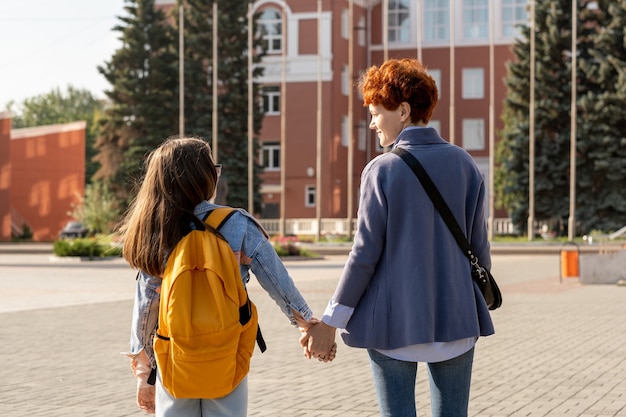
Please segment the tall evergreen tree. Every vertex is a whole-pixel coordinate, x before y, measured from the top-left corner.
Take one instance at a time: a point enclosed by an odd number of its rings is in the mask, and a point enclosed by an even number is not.
[[[590,38],[591,47],[589,59],[581,60],[581,73],[588,81],[588,89],[579,95],[579,138],[584,138],[578,147],[578,155],[584,162],[578,184],[577,213],[581,228],[585,231],[593,230],[614,231],[626,224],[626,192],[624,186],[626,180],[626,0],[602,0],[595,3],[599,8],[583,8],[583,27],[592,29],[597,35]]]
[[[565,227],[569,213],[569,165],[571,78],[571,2],[567,0],[539,0],[536,4],[536,40],[535,44],[536,62],[535,93],[535,194],[535,220],[555,223],[561,229]],[[499,203],[508,209],[514,223],[521,230],[526,230],[529,208],[529,165],[530,45],[530,28],[525,26],[522,30],[523,38],[516,43],[513,50],[516,59],[510,63],[506,84],[508,91],[503,113],[504,127],[498,153],[500,165],[496,171],[496,184]]]
[[[199,136],[212,143],[213,81],[213,22],[217,21],[218,74],[218,161],[224,165],[221,182],[228,184],[228,194],[225,202],[231,206],[248,208],[248,202],[248,72],[247,17],[249,1],[217,1],[218,9],[217,20],[213,15],[213,1],[195,0],[186,0],[185,4],[185,130],[187,134]],[[261,212],[259,166],[254,159],[253,187],[254,191],[254,212]],[[263,116],[258,105],[254,105],[254,115],[255,155],[258,147],[257,140]],[[254,104],[259,102],[259,86],[254,84]],[[262,74],[262,69],[258,66],[254,68],[253,79]],[[255,35],[253,50],[258,52],[260,43]],[[255,54],[254,63],[260,62],[260,54]]]
[[[102,118],[100,136],[95,144],[98,151],[96,159],[102,166],[95,175],[106,182],[123,201],[130,197],[134,182],[141,174],[145,154],[156,147],[167,137],[178,133],[178,59],[176,53],[177,37],[165,14],[159,9],[155,9],[154,0],[125,0],[126,15],[119,17],[121,23],[113,29],[121,34],[122,46],[99,70],[112,86],[106,93],[111,101]]]

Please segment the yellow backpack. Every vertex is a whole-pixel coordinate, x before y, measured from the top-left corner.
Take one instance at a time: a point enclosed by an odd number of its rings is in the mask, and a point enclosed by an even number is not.
[[[263,352],[265,347],[258,328],[258,317],[256,307],[249,299],[242,281],[239,265],[229,244],[218,232],[219,228],[235,211],[230,208],[219,208],[211,212],[204,230],[192,230],[181,239],[169,256],[161,285],[159,323],[154,343],[155,356],[163,385],[174,398],[219,398],[231,393],[248,373],[256,338]]]

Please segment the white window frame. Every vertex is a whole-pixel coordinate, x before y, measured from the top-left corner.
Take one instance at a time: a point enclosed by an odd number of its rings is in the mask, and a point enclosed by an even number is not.
[[[365,19],[362,15],[359,19],[358,24],[358,28],[354,28],[358,31],[358,45],[361,46],[365,46],[366,44],[366,23]]]
[[[478,118],[474,119],[472,118],[462,119],[463,147],[467,150],[485,150],[485,120]]]
[[[358,150],[363,151],[365,151],[367,148],[368,130],[367,121],[363,120],[359,120],[358,125],[359,126],[358,131]]]
[[[280,115],[280,86],[264,86],[261,91],[262,105],[263,111],[266,116]]]
[[[440,132],[441,126],[441,121],[439,120],[433,120],[431,119],[428,124],[428,127],[434,128],[441,136],[441,130]]]
[[[348,9],[343,8],[341,14],[341,35],[343,39],[349,39],[349,13]]]
[[[484,68],[462,68],[462,99],[484,99],[484,81],[485,73]]]
[[[464,0],[463,3],[462,19],[463,25],[463,40],[486,40],[489,36],[489,2],[494,0]]]
[[[423,20],[424,24],[423,31],[423,39],[427,42],[435,42],[433,43],[448,41],[449,39],[449,22],[450,18],[449,7],[449,0],[424,0],[423,9],[424,16]]]
[[[280,142],[263,142],[261,147],[260,158],[260,164],[266,172],[273,171],[280,171]]]
[[[267,43],[267,48],[265,52],[269,54],[277,54],[282,53],[282,34],[283,28],[282,15],[279,9],[272,8],[267,8],[261,12],[261,15],[258,20],[259,29],[263,43]],[[269,17],[270,12],[275,12],[279,17]],[[275,47],[277,42],[278,47]],[[263,16],[267,14],[268,16]]]
[[[342,116],[341,129],[341,145],[345,147],[348,147],[348,118],[347,114]]]
[[[316,207],[316,187],[313,185],[306,185],[305,188],[305,207]]]
[[[442,92],[442,88],[441,83],[442,73],[440,69],[428,69],[428,73],[434,80],[437,86],[438,94],[438,98],[441,98]]]
[[[389,0],[388,7],[389,5],[388,14],[388,34],[389,42],[396,43],[406,43],[411,41],[411,25],[412,23],[410,10],[411,8],[409,0]],[[398,21],[400,24],[396,24]],[[393,22],[392,20],[397,20]]]
[[[344,96],[348,96],[350,92],[349,68],[348,65],[344,65],[342,66],[341,79],[341,91]]]
[[[515,26],[528,23],[529,18],[527,8],[528,0],[501,0],[501,8],[500,17],[501,27],[500,27],[502,39],[513,39],[519,37],[521,33],[519,28]]]

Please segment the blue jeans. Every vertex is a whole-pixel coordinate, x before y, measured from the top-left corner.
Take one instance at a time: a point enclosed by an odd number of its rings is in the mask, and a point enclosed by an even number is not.
[[[384,355],[372,349],[368,349],[380,411],[382,417],[416,417],[415,390],[417,363],[397,360]],[[474,347],[467,352],[455,358],[446,361],[434,363],[428,363],[430,385],[432,417],[467,417],[474,350]]]

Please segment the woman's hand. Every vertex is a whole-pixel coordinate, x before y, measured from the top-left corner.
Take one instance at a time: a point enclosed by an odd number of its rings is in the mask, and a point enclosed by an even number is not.
[[[302,333],[303,333],[300,339],[300,343],[304,350],[304,355],[308,358],[314,357],[321,361],[326,362],[332,361],[336,355],[337,345],[335,342],[335,328],[326,324],[326,323],[320,321],[306,329],[301,329]]]

